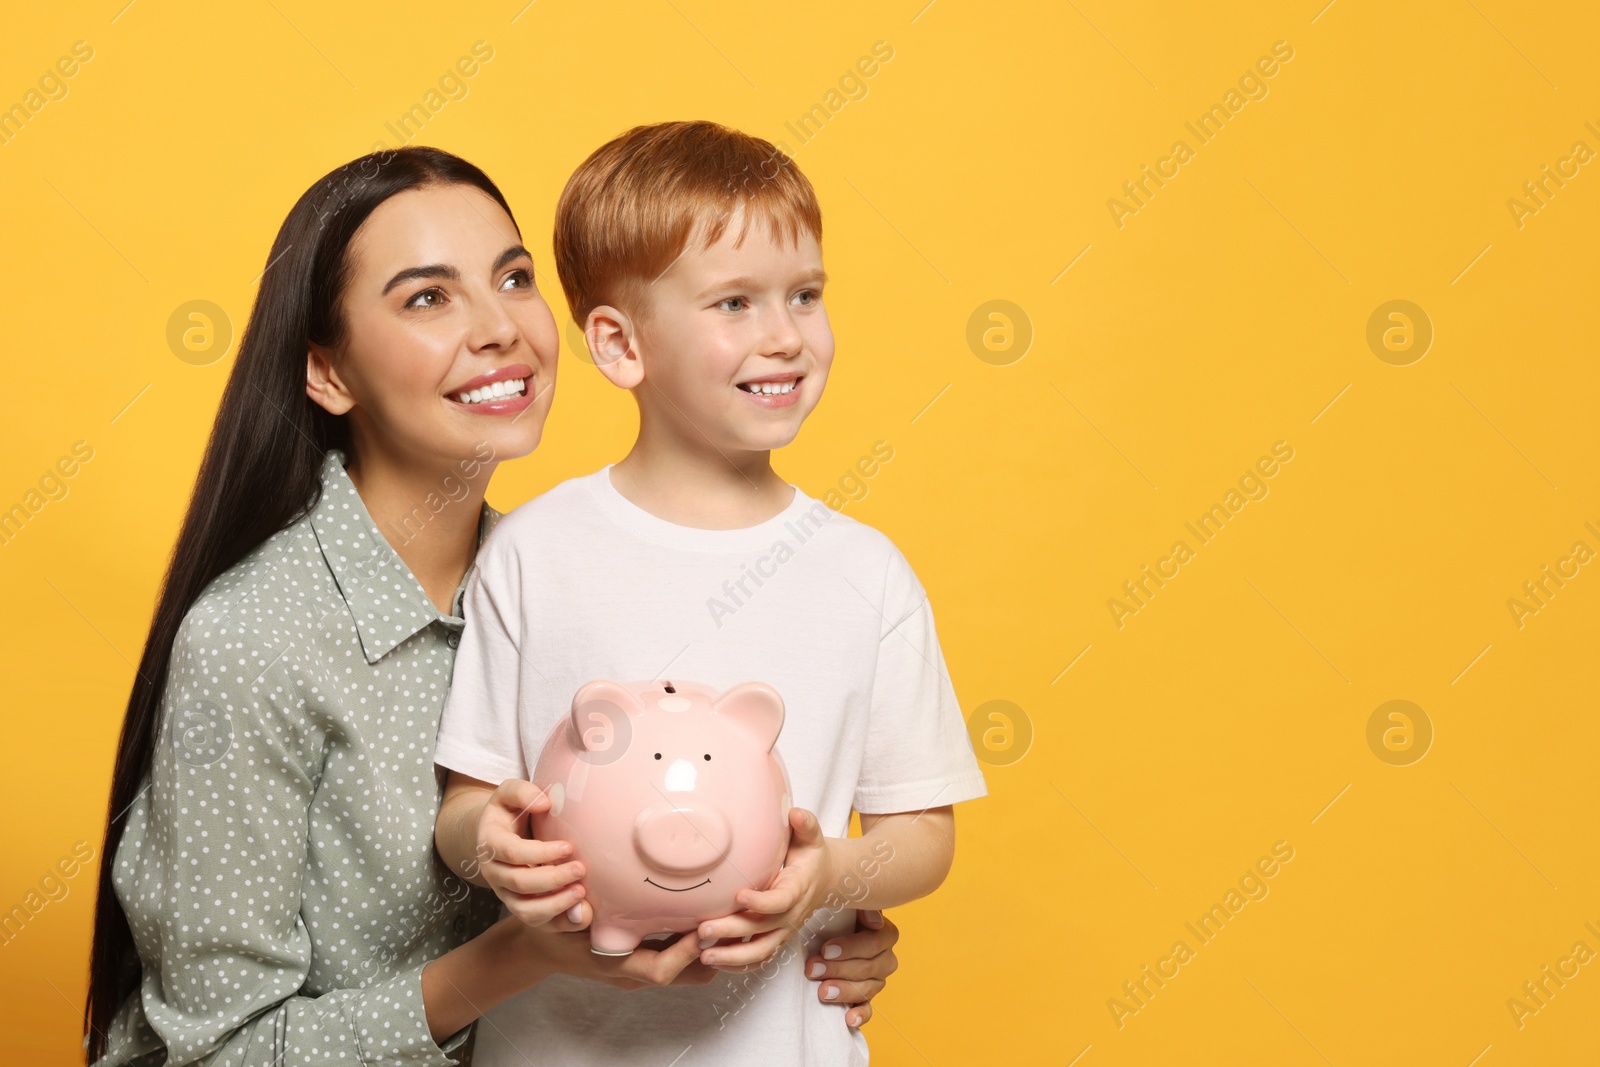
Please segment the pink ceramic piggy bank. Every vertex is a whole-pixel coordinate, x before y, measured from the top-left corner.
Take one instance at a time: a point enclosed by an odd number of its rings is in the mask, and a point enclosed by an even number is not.
[[[694,931],[700,921],[739,912],[734,895],[742,888],[767,889],[776,878],[789,842],[790,789],[786,770],[774,746],[784,720],[783,700],[771,686],[748,682],[720,694],[704,685],[672,681],[627,683],[598,680],[584,685],[574,698],[571,716],[558,722],[545,743],[532,780],[551,797],[550,810],[534,816],[534,836],[541,840],[567,840],[587,869],[584,884],[595,915],[590,930],[592,951],[606,955],[627,955],[652,934]]]

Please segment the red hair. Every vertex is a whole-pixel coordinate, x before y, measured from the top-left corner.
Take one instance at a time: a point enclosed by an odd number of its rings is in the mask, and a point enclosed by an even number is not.
[[[702,249],[720,240],[736,210],[744,209],[738,244],[754,219],[763,219],[778,240],[797,242],[803,232],[821,241],[821,213],[813,188],[791,159],[768,141],[707,121],[681,121],[634,127],[593,152],[569,178],[557,206],[554,239],[556,269],[574,319],[581,324],[593,308],[606,303],[636,312],[646,285],[667,270],[696,237]]]

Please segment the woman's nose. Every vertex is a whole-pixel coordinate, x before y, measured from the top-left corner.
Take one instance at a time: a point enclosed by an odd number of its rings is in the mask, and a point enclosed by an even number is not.
[[[498,299],[491,298],[486,302],[479,302],[474,309],[474,319],[470,344],[474,350],[494,347],[507,348],[513,345],[520,331],[515,321]]]

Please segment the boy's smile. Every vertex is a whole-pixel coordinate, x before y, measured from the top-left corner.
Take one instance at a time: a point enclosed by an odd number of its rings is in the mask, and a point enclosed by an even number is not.
[[[736,383],[737,387],[751,397],[752,402],[764,407],[777,408],[792,406],[800,400],[798,388],[805,375],[790,373]]]

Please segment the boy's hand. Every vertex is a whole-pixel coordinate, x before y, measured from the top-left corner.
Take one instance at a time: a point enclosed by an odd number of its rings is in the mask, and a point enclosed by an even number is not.
[[[547,811],[551,800],[532,782],[510,779],[503,781],[488,798],[477,825],[477,854],[483,879],[512,914],[529,926],[540,926],[568,912],[584,898],[586,889],[578,880],[586,874],[582,862],[562,863],[572,856],[572,846],[566,841],[542,841],[531,839],[531,813]]]
[[[822,902],[836,878],[830,841],[823,836],[816,815],[804,809],[790,808],[789,821],[793,832],[782,870],[771,889],[765,891],[741,890],[735,900],[745,911],[701,923],[698,932],[702,944],[725,938],[749,939],[711,946],[701,951],[700,962],[719,969],[742,970],[761,963],[776,954],[785,941],[795,934]]]

